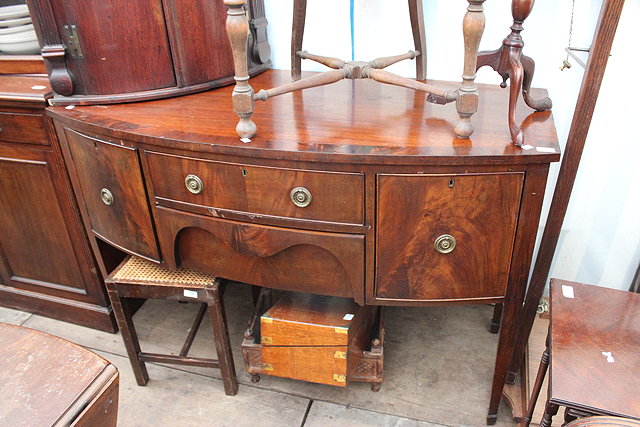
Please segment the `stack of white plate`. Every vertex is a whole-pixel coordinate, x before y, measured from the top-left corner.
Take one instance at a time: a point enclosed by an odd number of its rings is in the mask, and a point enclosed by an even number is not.
[[[26,55],[31,54],[36,54],[40,52],[39,44],[31,20],[27,6],[23,4],[10,6],[0,7],[0,54],[7,54]]]

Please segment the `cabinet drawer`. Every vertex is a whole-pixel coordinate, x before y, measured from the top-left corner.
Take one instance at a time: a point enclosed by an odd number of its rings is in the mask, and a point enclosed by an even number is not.
[[[117,145],[81,134],[73,130],[65,128],[64,133],[71,155],[92,230],[97,236],[125,251],[150,259],[159,260],[159,256],[145,189],[136,149]]]
[[[524,173],[494,173],[489,174],[441,175],[378,175],[377,258],[377,280],[375,294],[378,300],[417,301],[490,299],[503,297],[506,291],[520,205]]]
[[[362,302],[364,295],[364,236],[358,235],[307,231],[248,224],[178,211],[162,207],[156,207],[156,216],[158,223],[158,235],[161,248],[169,267],[173,267],[177,264],[216,275],[223,278],[278,289],[333,296],[350,297]]]
[[[50,145],[44,126],[43,115],[22,113],[4,112],[0,112],[0,140],[4,141],[44,145]]]
[[[364,216],[364,175],[355,173],[320,172],[314,171],[253,166],[196,159],[152,152],[146,152],[153,187],[156,197],[223,210],[245,212],[254,214],[348,224],[363,224]]]

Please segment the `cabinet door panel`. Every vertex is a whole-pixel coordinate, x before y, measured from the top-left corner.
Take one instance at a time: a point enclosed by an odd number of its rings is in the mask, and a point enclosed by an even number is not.
[[[0,229],[0,251],[4,256],[5,280],[12,286],[29,289],[37,287],[38,291],[62,295],[66,292],[82,295],[86,294],[85,281],[78,265],[65,216],[58,201],[60,196],[53,184],[53,174],[48,153],[40,152],[33,153],[27,158],[20,158],[11,153],[0,151]]]
[[[176,86],[161,0],[142,0],[130,1],[108,0],[49,0],[57,22],[60,39],[70,44],[68,30],[65,26],[75,25],[82,57],[68,49],[69,54],[65,56],[67,67],[75,78],[75,94],[107,94],[132,92],[156,88]],[[135,56],[126,52],[134,51]]]
[[[491,174],[441,175],[378,175],[377,256],[377,272],[376,295],[378,299],[418,301],[443,300],[467,300],[501,297],[505,295],[514,241],[523,183],[523,173],[497,173]],[[447,253],[439,252],[435,244],[438,237],[451,235],[455,240],[455,249]],[[446,245],[439,250],[446,252]]]
[[[136,149],[113,144],[81,134],[65,127],[64,135],[70,151],[82,194],[82,198],[88,214],[92,231],[102,239],[128,252],[154,260],[160,260],[141,170]]]

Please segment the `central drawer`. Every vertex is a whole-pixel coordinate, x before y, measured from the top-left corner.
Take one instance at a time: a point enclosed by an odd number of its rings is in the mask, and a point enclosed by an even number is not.
[[[153,187],[157,201],[161,204],[163,199],[207,207],[217,210],[224,210],[269,216],[302,219],[333,223],[360,225],[364,223],[364,175],[359,173],[326,172],[247,165],[206,160],[146,151],[145,155],[147,160]]]

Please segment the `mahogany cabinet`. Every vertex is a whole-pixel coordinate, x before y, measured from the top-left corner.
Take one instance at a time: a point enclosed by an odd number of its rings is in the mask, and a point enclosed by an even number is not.
[[[50,91],[45,77],[34,77],[2,75],[0,79],[0,305],[35,313],[103,330],[115,331],[115,323],[106,299],[102,283],[84,231],[52,125],[44,110]]]
[[[531,149],[515,147],[498,117],[508,108],[508,97],[497,86],[480,86],[481,109],[474,117],[474,139],[458,139],[452,130],[457,116],[454,106],[433,106],[425,102],[425,94],[394,86],[382,86],[366,80],[350,81],[275,98],[257,106],[253,117],[260,132],[249,142],[238,140],[230,100],[232,87],[179,98],[107,107],[50,108],[81,207],[96,250],[104,240],[132,253],[140,252],[139,243],[152,241],[148,230],[155,229],[160,261],[170,267],[181,265],[229,279],[277,289],[352,298],[361,305],[408,305],[504,303],[491,400],[492,407],[500,398],[515,338],[535,241],[550,162],[558,161],[560,154],[551,112],[516,111]],[[147,200],[127,215],[100,216],[104,206],[97,191],[104,185],[129,191],[126,197]],[[129,154],[132,160],[124,164],[76,155],[79,146],[93,153],[106,147]],[[251,80],[254,89],[278,86],[289,79],[287,72],[270,71]],[[143,186],[129,174],[140,176],[136,163],[139,159]],[[124,229],[135,231],[110,239]],[[95,218],[104,218],[98,231]]]
[[[161,98],[200,91],[233,83],[234,74],[231,51],[225,29],[226,9],[222,1],[199,0],[27,0],[54,94],[51,102],[57,105],[80,104],[103,104]],[[249,60],[251,74],[255,74],[269,67],[269,47],[266,37],[266,22],[261,0],[253,0],[250,24],[252,33]]]

